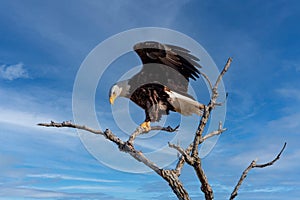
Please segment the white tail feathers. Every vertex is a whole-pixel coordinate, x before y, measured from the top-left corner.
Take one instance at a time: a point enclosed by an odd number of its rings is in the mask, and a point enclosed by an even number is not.
[[[181,113],[181,114],[186,116],[194,114],[196,114],[200,116],[203,114],[204,105],[190,98],[175,92],[171,91],[165,91],[169,96],[169,102],[175,109],[175,111]]]

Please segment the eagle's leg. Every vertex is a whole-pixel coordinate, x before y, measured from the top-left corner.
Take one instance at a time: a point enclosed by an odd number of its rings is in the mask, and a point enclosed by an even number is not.
[[[139,128],[130,136],[127,142],[127,144],[131,145],[132,147],[133,145],[133,143],[136,137],[141,134],[145,132],[149,132],[151,129],[150,121],[145,120],[140,126],[143,130],[143,132],[141,132],[140,133]]]
[[[150,121],[145,121],[139,126],[141,127],[147,132],[149,132],[151,129],[151,125]]]
[[[151,129],[151,123],[152,119],[151,121],[152,118],[150,112],[149,114],[149,109],[148,107],[145,111],[145,115],[146,115],[145,121],[141,124],[140,125],[141,129],[142,127],[145,132],[149,132]],[[153,109],[153,106],[150,107]]]

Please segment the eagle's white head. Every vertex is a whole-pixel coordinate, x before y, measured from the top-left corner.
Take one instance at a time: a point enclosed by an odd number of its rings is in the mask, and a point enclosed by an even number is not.
[[[128,85],[128,80],[124,80],[126,81],[122,81],[118,82],[112,86],[110,90],[109,97],[110,104],[113,104],[116,98],[120,96],[121,97],[127,97],[129,93],[130,85]]]

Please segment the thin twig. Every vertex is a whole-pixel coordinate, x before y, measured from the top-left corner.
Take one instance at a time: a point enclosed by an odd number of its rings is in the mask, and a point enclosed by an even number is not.
[[[99,134],[104,136],[109,140],[113,142],[118,146],[121,151],[128,153],[133,157],[140,162],[142,162],[160,175],[161,175],[161,169],[152,162],[145,157],[141,152],[136,150],[133,145],[129,145],[111,132],[108,128],[103,132],[99,130],[95,130],[85,126],[74,124],[71,122],[67,122],[57,123],[52,121],[49,123],[41,123],[37,124],[40,126],[51,127],[66,127],[79,129],[87,131],[95,134]]]
[[[211,82],[206,74],[200,71],[200,74],[205,78],[208,83],[211,90],[213,89],[212,83]]]
[[[219,75],[217,79],[213,88],[216,89],[217,89],[218,85],[220,82],[225,73],[227,72],[231,64],[232,60],[232,59],[233,58],[229,57],[223,69]]]
[[[159,130],[169,132],[174,132],[178,130],[179,126],[178,124],[175,128],[169,127],[171,126],[166,127],[156,126],[151,126],[149,131],[148,129],[147,132],[143,127],[139,126],[131,135],[128,140],[127,143],[133,145],[135,138],[139,135],[147,133],[152,130]]]
[[[219,129],[210,133],[206,135],[201,139],[200,143],[202,143],[206,140],[216,135],[219,135],[228,129],[224,128],[222,128],[222,124],[220,121],[219,125]],[[185,155],[184,157],[182,153],[181,154],[181,155],[176,165],[176,166],[175,170],[178,176],[180,176],[181,172],[181,170],[185,162]],[[184,152],[189,155],[193,148],[193,144],[192,142]],[[181,152],[179,151],[178,151],[179,153]]]
[[[283,147],[279,153],[276,157],[276,158],[269,162],[264,164],[256,164],[255,168],[256,167],[259,168],[263,168],[274,164],[277,160],[279,160],[282,153],[286,147],[287,143],[285,142]]]
[[[65,127],[79,129],[83,130],[96,134],[104,135],[104,133],[102,131],[93,129],[90,128],[82,125],[73,124],[73,123],[69,121],[65,121],[61,123],[57,123],[52,121],[49,123],[40,123],[36,124],[39,126],[52,127],[58,127],[56,128]]]
[[[285,142],[282,149],[281,150],[277,156],[271,161],[267,163],[263,164],[257,164],[255,159],[250,164],[243,172],[239,180],[232,193],[231,192],[230,200],[232,200],[238,195],[238,191],[245,178],[247,177],[247,175],[252,168],[262,168],[273,165],[277,160],[279,160],[282,153],[286,147],[286,145],[287,143]]]
[[[168,143],[169,147],[174,149],[178,151],[184,158],[184,159],[188,164],[192,165],[193,163],[193,159],[189,154],[188,152],[187,152],[182,148],[178,145],[172,144],[173,143]]]
[[[224,128],[222,128],[222,122],[219,122],[219,126],[218,130],[212,132],[208,134],[207,134],[201,138],[200,143],[202,143],[206,140],[214,136],[219,135],[228,129]]]
[[[179,125],[178,125],[174,128],[173,128],[170,126],[165,127],[157,126],[151,126],[151,130],[160,130],[168,132],[175,132],[179,130],[177,129],[181,126]]]
[[[177,175],[180,176],[182,167],[184,166],[185,160],[184,156],[182,154],[178,161],[175,169]],[[190,153],[193,147],[193,143],[191,143],[185,151],[187,154],[191,154]]]

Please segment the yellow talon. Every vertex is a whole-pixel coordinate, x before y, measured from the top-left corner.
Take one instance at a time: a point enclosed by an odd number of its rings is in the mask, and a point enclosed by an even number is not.
[[[150,121],[146,121],[148,122],[144,122],[139,126],[141,127],[147,132],[151,130],[151,128]]]

